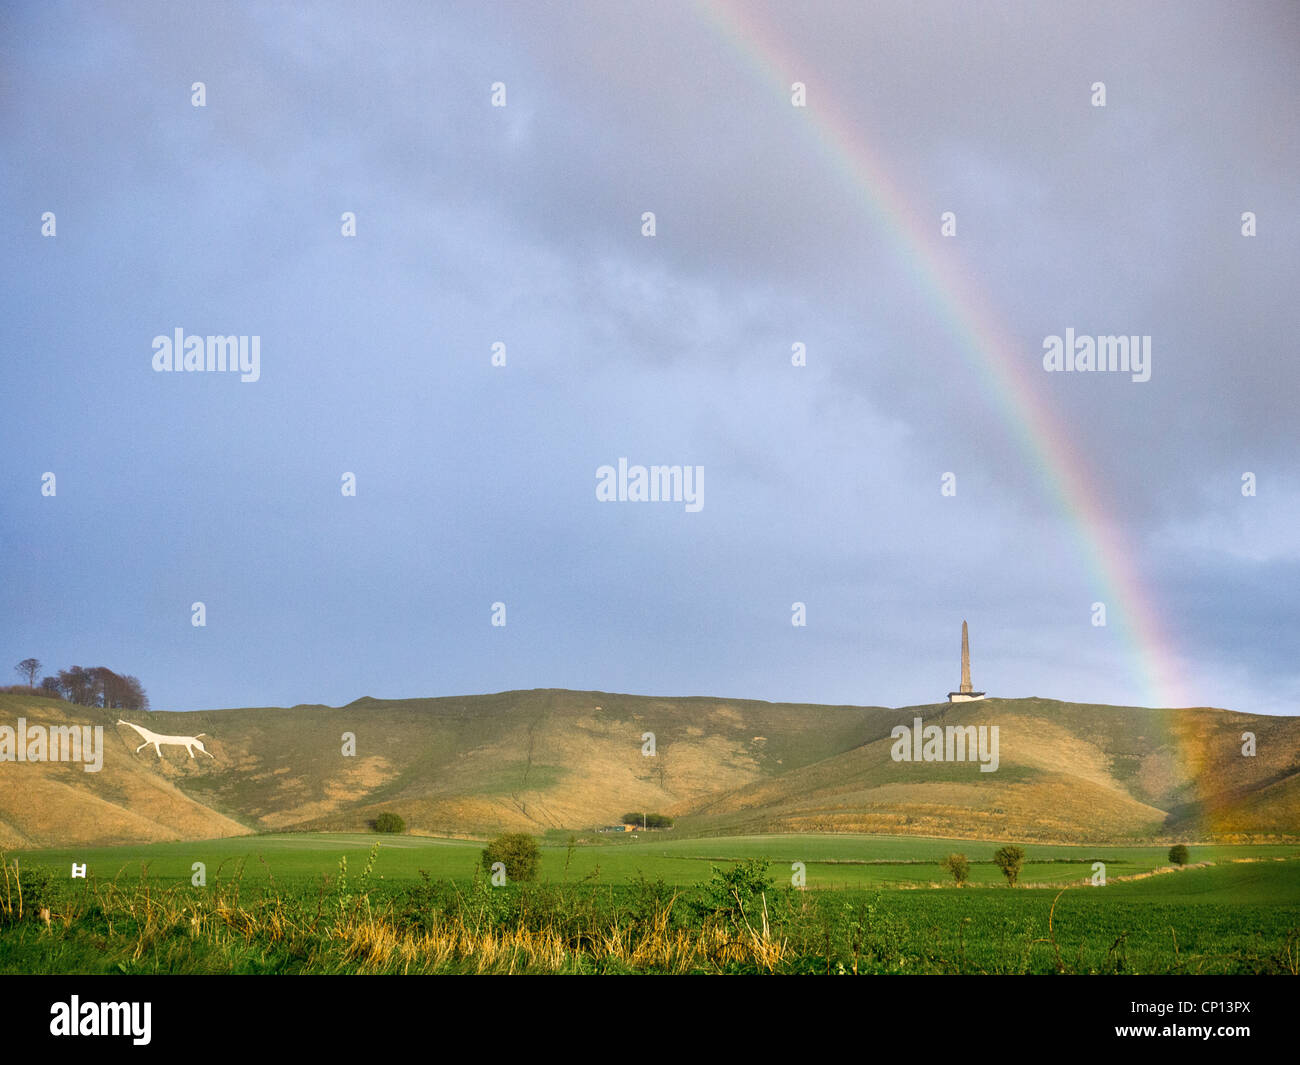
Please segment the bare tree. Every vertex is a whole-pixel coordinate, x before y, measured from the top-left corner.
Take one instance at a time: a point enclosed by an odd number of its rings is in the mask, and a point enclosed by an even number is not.
[[[59,670],[57,677],[46,677],[42,682],[42,690],[55,697],[60,697],[75,704],[113,709],[149,709],[148,697],[139,679],[131,675],[120,675],[106,667],[82,667],[74,665],[66,670]]]
[[[92,671],[94,678],[94,687],[91,704],[108,709],[148,709],[148,701],[143,688],[138,679],[129,675],[119,675],[106,667],[95,667]]]
[[[42,665],[37,659],[29,657],[23,660],[15,666],[15,671],[27,677],[29,687],[34,687],[35,681],[35,676],[41,671]]]
[[[108,709],[122,707],[123,684],[122,678],[106,667],[94,667],[89,671],[92,676],[92,684],[90,704]]]
[[[96,685],[93,669],[84,669],[76,664],[65,670],[59,670],[58,676],[60,688],[66,700],[78,705],[90,705],[94,699]]]
[[[121,678],[125,687],[125,694],[122,708],[130,709],[149,710],[150,706],[147,694],[138,678],[132,675],[126,675]]]

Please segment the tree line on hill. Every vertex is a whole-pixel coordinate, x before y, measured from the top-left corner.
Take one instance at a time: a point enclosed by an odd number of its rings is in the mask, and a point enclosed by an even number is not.
[[[58,670],[56,674],[44,676],[38,686],[34,679],[44,668],[41,662],[34,658],[26,658],[15,666],[15,671],[27,679],[26,691],[80,705],[111,709],[149,710],[149,702],[146,691],[136,676],[119,674],[106,667],[82,667],[77,665]],[[23,692],[21,686],[13,686],[0,691]]]
[[[644,813],[628,812],[621,817],[621,824],[639,826],[648,829],[671,828],[675,825],[672,817],[656,813]]]

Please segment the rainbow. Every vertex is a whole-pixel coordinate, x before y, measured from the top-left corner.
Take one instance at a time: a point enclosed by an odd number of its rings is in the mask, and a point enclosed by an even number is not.
[[[808,127],[827,159],[841,171],[880,232],[890,240],[976,373],[987,401],[995,409],[1046,492],[1064,518],[1092,580],[1107,606],[1107,625],[1116,627],[1122,644],[1133,649],[1134,677],[1147,707],[1187,707],[1177,680],[1181,674],[1178,657],[1160,622],[1154,597],[1134,567],[1134,552],[1106,508],[1104,494],[1080,457],[1080,451],[1050,406],[1029,388],[1021,372],[1025,353],[993,315],[987,299],[937,250],[938,218],[919,216],[857,126],[813,85],[806,111]],[[698,0],[702,16],[789,108],[791,83],[806,78],[807,66],[791,55],[773,33],[730,0]]]

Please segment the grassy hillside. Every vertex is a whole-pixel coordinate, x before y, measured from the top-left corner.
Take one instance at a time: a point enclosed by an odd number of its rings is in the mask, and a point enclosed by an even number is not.
[[[888,734],[826,760],[718,795],[700,806],[690,828],[703,832],[895,832],[997,839],[1078,841],[1127,839],[1204,838],[1236,839],[1295,838],[1300,832],[1300,719],[1248,715],[1213,709],[1162,710],[1072,704],[1043,699],[989,700],[968,704],[913,707],[888,713],[900,724],[922,716],[925,725],[999,726],[999,765],[996,772],[982,773],[977,762],[894,762]],[[1256,755],[1243,757],[1241,734],[1256,733]]]
[[[1079,705],[1031,698],[896,709],[783,704],[701,698],[656,698],[551,689],[442,699],[360,700],[343,707],[306,706],[179,713],[106,712],[23,695],[0,696],[0,723],[104,724],[104,769],[86,774],[79,765],[0,763],[0,846],[17,847],[212,838],[281,830],[363,831],[381,809],[399,812],[413,832],[438,836],[483,835],[503,829],[587,833],[632,809],[668,813],[679,819],[673,836],[761,833],[853,832],[1057,842],[1300,839],[1300,719],[1256,716],[1209,709],[1169,710]],[[890,730],[917,717],[936,725],[999,726],[998,771],[981,774],[978,762],[900,762],[892,760]],[[212,760],[168,746],[161,760],[115,719],[125,716],[156,732],[205,736]],[[1243,758],[1240,735],[1255,732],[1258,754]],[[656,755],[641,754],[646,732],[655,733]],[[355,757],[342,755],[345,732],[355,735]]]
[[[182,765],[173,757],[161,766],[153,753],[133,755],[138,738],[129,747],[119,733],[129,733],[114,724],[120,713],[75,706],[55,700],[0,694],[0,725],[15,727],[20,716],[31,726],[102,725],[105,761],[100,772],[86,772],[80,764],[52,762],[0,762],[0,847],[116,843],[239,835],[251,830],[238,819],[227,818],[181,788],[187,774],[202,772]]]

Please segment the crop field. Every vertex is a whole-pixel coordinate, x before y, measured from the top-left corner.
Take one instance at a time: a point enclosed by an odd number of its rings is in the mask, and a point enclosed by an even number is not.
[[[676,840],[660,836],[543,845],[537,881],[489,887],[480,865],[481,843],[407,836],[287,834],[201,842],[9,854],[0,897],[0,973],[152,972],[333,973],[375,972],[1290,973],[1300,972],[1300,848],[1292,846],[1193,846],[1187,867],[1170,868],[1165,847],[1029,846],[1018,885],[1011,889],[991,860],[996,844],[894,837],[782,836]],[[937,863],[950,852],[964,853],[972,864],[970,886],[957,889]],[[789,886],[794,862],[805,864],[808,891]],[[1106,865],[1106,886],[1089,884],[1097,860]],[[206,884],[191,883],[195,862],[204,863]],[[86,879],[70,878],[71,863],[86,863]]]
[[[1006,886],[991,858],[999,843],[884,836],[780,835],[677,840],[660,834],[630,834],[570,845],[559,839],[542,843],[541,877],[542,881],[628,884],[642,877],[676,886],[691,885],[708,878],[711,867],[760,857],[771,862],[776,883],[788,882],[792,863],[803,862],[808,889],[907,887],[951,882],[938,863],[947,853],[963,853],[971,863],[971,884]],[[190,882],[193,862],[204,862],[208,877],[230,876],[242,866],[244,879],[296,880],[335,873],[340,857],[362,858],[377,841],[381,850],[377,868],[386,881],[417,880],[424,869],[432,878],[470,881],[479,865],[482,842],[410,836],[291,833],[210,841],[20,852],[13,854],[22,864],[43,868],[62,878],[69,877],[72,863],[86,864],[88,878],[146,877],[159,882]],[[1068,885],[1092,878],[1094,862],[1103,861],[1108,882],[1168,866],[1167,847],[1028,845],[1020,884]],[[1300,859],[1300,844],[1243,846],[1209,845],[1191,847],[1190,862],[1226,862],[1239,859]],[[1298,877],[1289,900],[1300,901],[1300,881]]]

